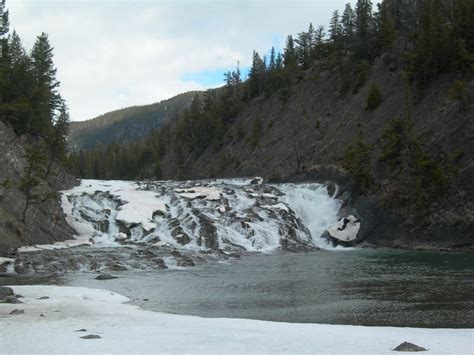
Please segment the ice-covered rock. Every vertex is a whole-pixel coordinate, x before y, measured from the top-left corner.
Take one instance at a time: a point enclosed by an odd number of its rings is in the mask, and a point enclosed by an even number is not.
[[[98,272],[112,272],[121,269],[151,269],[162,268],[163,264],[152,261],[162,259],[167,267],[181,267],[211,260],[224,260],[244,252],[272,252],[278,249],[293,251],[304,251],[327,247],[328,243],[320,238],[321,234],[337,220],[340,202],[328,196],[326,188],[318,184],[290,184],[268,185],[259,180],[257,184],[251,184],[249,180],[238,180],[133,182],[115,181],[83,180],[81,185],[63,193],[62,202],[68,221],[77,232],[77,238],[72,241],[38,247],[28,247],[19,251],[38,251],[41,247],[42,253],[21,253],[15,264],[15,270],[20,273],[37,272],[63,272],[67,270],[80,270]],[[86,243],[93,246],[92,250],[105,249],[98,252],[92,252],[85,248],[76,248],[76,253],[70,253],[61,249]],[[186,256],[183,260],[170,256],[176,250]],[[117,246],[123,251],[116,251]]]
[[[356,240],[358,233],[360,229],[361,220],[352,215],[343,218],[326,230],[330,236],[339,242],[348,243],[354,242]]]

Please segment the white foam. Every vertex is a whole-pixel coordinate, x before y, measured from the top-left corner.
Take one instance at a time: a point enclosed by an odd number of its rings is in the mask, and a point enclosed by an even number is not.
[[[332,245],[325,239],[320,238],[327,228],[328,228],[338,221],[338,214],[341,203],[339,200],[329,197],[327,188],[319,184],[306,183],[302,184],[286,184],[278,185],[280,189],[286,194],[282,199],[294,210],[311,232],[312,241],[315,246],[324,249],[333,249]]]

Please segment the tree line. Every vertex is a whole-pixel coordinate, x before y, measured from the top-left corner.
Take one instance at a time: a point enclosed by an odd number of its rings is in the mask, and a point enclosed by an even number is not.
[[[66,154],[66,146],[69,117],[68,107],[58,91],[60,84],[56,77],[57,70],[53,61],[53,50],[47,34],[41,33],[36,39],[30,52],[26,51],[22,44],[20,37],[16,31],[10,31],[9,13],[7,9],[5,0],[0,0],[0,120],[14,129],[17,135],[28,135],[25,147],[25,159],[27,163],[24,173],[20,178],[18,188],[24,192],[26,197],[26,204],[23,214],[23,221],[25,221],[27,209],[33,202],[45,197],[36,195],[35,188],[50,174],[54,162],[64,162]]]
[[[353,7],[349,2],[342,11],[333,11],[329,27],[309,25],[308,29],[294,36],[288,35],[282,53],[271,47],[269,56],[263,56],[254,50],[248,76],[244,81],[239,67],[224,74],[225,86],[195,96],[191,107],[157,132],[153,131],[148,137],[140,142],[126,146],[115,144],[86,152],[77,152],[71,156],[70,165],[73,172],[79,176],[93,178],[160,178],[162,157],[168,152],[172,153],[175,161],[181,170],[185,169],[186,160],[196,158],[208,148],[217,151],[228,140],[244,140],[251,146],[257,146],[263,133],[262,122],[257,117],[249,127],[239,126],[235,132],[229,130],[236,118],[251,100],[264,100],[276,94],[285,103],[291,95],[294,86],[309,73],[318,73],[328,70],[340,77],[339,95],[344,95],[351,91],[356,92],[365,85],[366,77],[375,58],[386,55],[385,60],[399,62],[409,81],[422,91],[438,75],[448,73],[461,73],[467,77],[474,73],[474,2],[470,0],[407,0],[382,0],[375,8],[370,0],[358,0]],[[368,108],[374,108],[380,103],[381,97],[374,87]],[[110,164],[129,164],[128,168],[119,168]],[[133,156],[138,157],[132,164]]]
[[[34,138],[41,139],[45,144],[45,154],[49,155],[49,162],[64,156],[66,145],[67,127],[69,120],[69,115],[67,105],[58,90],[60,84],[56,77],[57,70],[53,61],[53,48],[46,33],[41,33],[36,40],[31,50],[28,54],[22,44],[20,37],[16,31],[10,32],[9,16],[5,0],[0,1],[0,42],[1,46],[0,69],[0,119],[14,129],[17,134],[27,134]]]

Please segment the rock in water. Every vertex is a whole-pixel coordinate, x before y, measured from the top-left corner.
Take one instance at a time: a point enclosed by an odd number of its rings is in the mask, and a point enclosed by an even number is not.
[[[94,279],[99,280],[108,280],[118,278],[118,277],[110,275],[111,274],[102,274],[98,276]]]
[[[8,287],[0,287],[0,300],[2,300],[8,296],[14,296],[14,292],[12,288]]]
[[[82,339],[101,339],[101,336],[93,334],[90,334],[85,336],[79,337]]]
[[[356,240],[360,227],[360,219],[359,219],[352,215],[348,215],[350,216],[345,217],[340,220],[335,224],[326,230],[329,234],[336,242],[349,243],[353,242]]]
[[[407,342],[403,342],[394,349],[393,348],[394,351],[405,352],[413,352],[426,351],[428,350],[424,348],[416,345],[412,343]]]
[[[19,300],[14,296],[8,296],[3,299],[3,303],[18,304],[23,303],[23,302]]]

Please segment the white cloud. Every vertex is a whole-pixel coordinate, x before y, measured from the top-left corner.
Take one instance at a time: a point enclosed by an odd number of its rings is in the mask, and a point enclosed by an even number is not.
[[[238,59],[244,65],[248,66],[253,48],[264,53],[273,45],[282,46],[286,34],[302,32],[311,21],[315,24],[326,24],[333,10],[343,8],[345,0],[321,1],[232,1],[210,1],[204,0],[158,1],[54,0],[7,0],[7,6],[10,10],[12,28],[16,28],[27,48],[31,48],[36,36],[44,31],[49,34],[51,43],[55,48],[55,62],[58,68],[58,77],[61,82],[61,92],[69,104],[73,120],[88,119],[111,110],[132,105],[152,103],[189,90],[206,89],[201,83],[181,80],[184,74],[209,70],[233,68]]]

